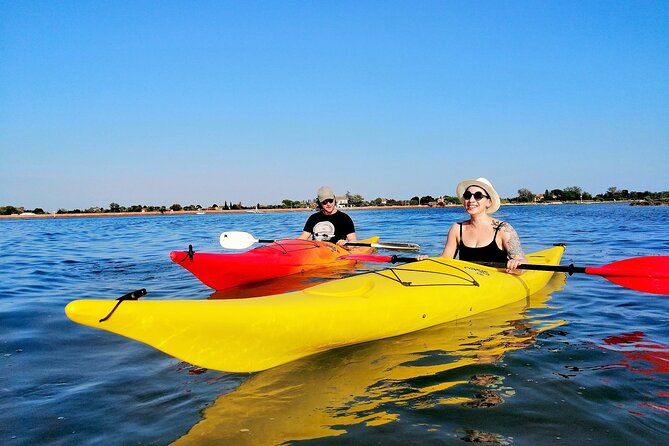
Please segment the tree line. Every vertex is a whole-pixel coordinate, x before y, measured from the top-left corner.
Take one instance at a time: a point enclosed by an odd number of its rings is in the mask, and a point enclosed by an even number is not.
[[[669,199],[669,191],[656,192],[644,191],[630,191],[626,189],[619,189],[616,187],[609,187],[606,192],[601,194],[593,195],[576,186],[560,189],[545,190],[543,194],[536,194],[525,188],[518,189],[518,196],[507,201],[512,202],[552,202],[559,201],[563,202],[588,201],[663,201]]]
[[[519,189],[517,197],[501,199],[503,203],[548,203],[552,202],[611,201],[636,201],[669,204],[669,191],[656,192],[646,191],[631,191],[610,186],[605,193],[593,195],[579,187],[575,186],[562,189],[546,189],[543,193],[537,194],[526,188]],[[93,207],[85,209],[58,209],[54,214],[86,214],[107,213],[164,212],[219,210],[280,209],[288,209],[311,208],[315,206],[314,200],[299,200],[285,199],[279,204],[262,205],[258,202],[254,205],[244,205],[240,202],[236,203],[225,201],[223,205],[213,204],[206,208],[198,204],[183,205],[176,203],[168,207],[164,206],[140,205],[123,206],[117,203],[110,203],[109,207]],[[377,197],[371,200],[365,200],[363,196],[346,192],[348,206],[355,207],[378,206],[414,206],[419,205],[436,206],[460,203],[460,198],[455,196],[443,195],[436,198],[430,195],[422,196],[415,196],[410,199],[397,199]],[[41,208],[29,209],[18,206],[0,206],[0,215],[7,215],[28,213],[42,215],[48,213]]]

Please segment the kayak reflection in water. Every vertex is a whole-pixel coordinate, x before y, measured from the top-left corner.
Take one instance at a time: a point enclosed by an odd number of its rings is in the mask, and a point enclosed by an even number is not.
[[[474,180],[464,180],[457,185],[456,192],[470,218],[465,221],[454,223],[449,230],[446,242],[441,257],[454,259],[457,255],[460,260],[479,262],[494,262],[505,263],[507,272],[519,274],[523,271],[517,269],[518,265],[526,262],[519,238],[515,230],[510,224],[494,218],[490,216],[500,208],[500,197],[488,179],[482,178]],[[428,256],[417,256],[420,261]]]
[[[336,206],[336,199],[332,189],[328,186],[322,186],[317,193],[318,196],[317,201],[320,211],[311,215],[306,222],[302,234],[296,238],[306,240],[310,239],[322,241],[328,241],[343,246],[348,242],[352,242],[357,240],[354,224],[350,216],[338,210]]]

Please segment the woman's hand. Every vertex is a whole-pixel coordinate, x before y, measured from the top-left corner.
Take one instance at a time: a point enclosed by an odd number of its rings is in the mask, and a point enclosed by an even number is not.
[[[417,259],[418,261],[427,259],[430,257],[427,255],[417,255],[416,257],[416,261]]]
[[[525,271],[523,270],[517,270],[518,266],[526,262],[527,261],[523,258],[512,258],[507,261],[506,270],[507,273],[515,274],[519,275],[523,273]]]

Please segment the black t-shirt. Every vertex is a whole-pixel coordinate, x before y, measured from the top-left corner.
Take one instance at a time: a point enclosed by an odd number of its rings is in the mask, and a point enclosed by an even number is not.
[[[320,211],[311,215],[306,222],[303,230],[312,234],[312,238],[316,240],[328,241],[335,243],[339,240],[343,239],[345,240],[348,234],[355,232],[354,224],[351,218],[346,214],[340,211],[335,212],[334,214],[326,215]]]

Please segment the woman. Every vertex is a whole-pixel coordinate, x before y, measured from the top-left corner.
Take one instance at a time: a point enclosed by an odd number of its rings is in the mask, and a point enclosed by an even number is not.
[[[466,180],[459,183],[455,191],[469,216],[468,220],[453,224],[449,230],[445,246],[441,256],[447,258],[454,258],[457,254],[460,260],[479,262],[493,262],[506,263],[506,272],[519,274],[518,265],[526,262],[518,235],[511,225],[489,216],[500,208],[500,198],[491,183],[484,177],[476,180]],[[420,261],[428,256],[419,256]]]
[[[302,234],[297,238],[305,240],[310,239],[325,241],[329,241],[343,247],[348,242],[353,242],[357,240],[354,224],[350,217],[336,208],[335,196],[331,188],[327,186],[322,186],[317,193],[320,212],[312,214],[306,221]]]

